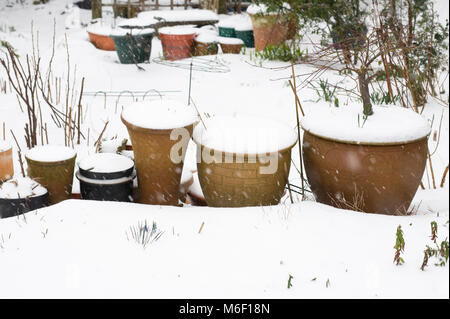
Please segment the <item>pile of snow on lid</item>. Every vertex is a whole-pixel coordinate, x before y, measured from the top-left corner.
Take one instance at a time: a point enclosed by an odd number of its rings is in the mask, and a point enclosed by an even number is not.
[[[279,13],[278,11],[268,11],[268,7],[264,4],[256,5],[257,4],[253,4],[249,6],[247,10],[247,13],[253,15],[260,14],[275,15]],[[288,10],[291,8],[289,4],[287,3],[283,3],[283,7]]]
[[[68,147],[56,145],[47,145],[43,146],[37,146],[30,150],[25,154],[26,158],[34,161],[45,162],[55,162],[64,161],[75,157],[76,153],[74,149]]]
[[[373,106],[374,114],[368,117],[367,121],[363,124],[362,105],[353,105],[336,108],[327,106],[320,106],[318,105],[308,111],[301,123],[304,130],[320,137],[326,138],[348,143],[387,144],[396,144],[418,140],[430,134],[431,128],[428,122],[425,118],[411,110],[405,108],[394,106]]]
[[[237,38],[221,37],[218,37],[218,39],[221,44],[230,45],[243,45],[244,43],[245,42],[241,39]]]
[[[24,177],[17,177],[10,180],[0,185],[0,198],[5,199],[16,199],[32,197],[44,195],[48,191],[43,186],[28,177],[22,178]]]
[[[185,127],[192,124],[198,120],[198,117],[192,106],[187,105],[175,100],[162,100],[136,102],[125,108],[122,113],[122,118],[129,123],[136,126],[148,129],[169,129]]]
[[[175,26],[171,27],[165,27],[158,29],[159,34],[172,35],[188,35],[197,34],[199,30],[193,27],[178,26]]]
[[[110,35],[113,36],[125,36],[128,34],[135,36],[140,35],[145,35],[152,34],[156,31],[152,28],[148,28],[144,29],[135,28],[129,29],[123,28],[119,28],[111,31]]]
[[[98,153],[87,157],[81,161],[79,165],[80,169],[88,171],[95,173],[114,173],[128,170],[134,166],[134,162],[130,159],[128,157],[116,154],[108,153]]]
[[[7,142],[3,140],[0,140],[0,152],[3,152],[8,150],[12,148],[12,146]]]
[[[237,115],[235,116],[216,116],[205,120],[206,130],[202,124],[198,124],[194,131],[193,137],[195,142],[211,149],[230,153],[247,154],[259,154],[275,152],[291,147],[297,142],[297,135],[295,130],[283,122],[266,117],[243,115]]]
[[[192,9],[188,10],[159,10],[145,11],[138,14],[138,18],[143,19],[160,19],[166,22],[174,22],[205,21],[212,21],[219,20],[218,15],[212,11],[208,10],[200,9]]]

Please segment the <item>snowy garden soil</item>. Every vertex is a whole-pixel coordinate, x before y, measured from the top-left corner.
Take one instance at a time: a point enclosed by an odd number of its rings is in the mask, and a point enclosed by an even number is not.
[[[204,298],[227,297],[271,298],[400,297],[449,298],[449,268],[431,265],[420,271],[425,246],[430,244],[430,221],[437,221],[439,240],[449,237],[449,213],[448,176],[442,189],[431,190],[425,176],[423,182],[427,189],[418,191],[413,203],[416,212],[410,216],[392,216],[372,215],[336,209],[308,200],[291,205],[287,196],[277,207],[234,209],[218,209],[194,207],[166,207],[132,204],[71,200],[15,218],[0,220],[0,298],[23,297],[75,297]],[[149,92],[148,100],[160,99],[158,95],[187,102],[189,78],[189,70],[158,63],[141,64],[142,70],[133,65],[120,65],[116,52],[99,51],[90,43],[85,26],[64,30],[70,12],[64,7],[65,1],[53,1],[46,5],[6,6],[0,2],[0,40],[11,42],[21,57],[31,53],[31,20],[35,31],[39,31],[40,55],[47,61],[52,54],[53,18],[56,22],[54,72],[65,79],[67,57],[64,34],[67,34],[72,72],[75,64],[78,82],[85,76],[83,132],[90,131],[90,145],[76,146],[79,161],[96,151],[93,145],[109,120],[103,139],[127,138],[128,134],[120,119],[121,109],[137,99],[125,93],[120,97],[105,97],[96,91],[122,92],[127,90]],[[193,59],[194,67],[192,87],[192,96],[201,113],[213,115],[263,115],[286,122],[296,128],[294,98],[287,81],[290,75],[289,64],[278,62],[264,62],[261,68],[251,49],[244,55],[219,55]],[[438,184],[449,159],[449,108],[431,99],[422,114],[432,125],[432,138],[443,116],[440,140],[430,138],[429,146],[432,151],[438,146],[433,158],[433,166]],[[0,92],[0,125],[5,122],[8,141],[14,146],[16,176],[21,173],[16,149],[8,131],[12,129],[18,137],[22,149],[27,149],[22,134],[27,117],[19,108],[16,97],[8,88],[6,94]],[[154,220],[163,235],[145,248],[133,239],[130,229],[145,221],[151,226]],[[393,262],[396,228],[402,226],[405,240],[404,265],[395,266]],[[308,86],[298,92],[306,114],[318,105],[316,92]],[[43,114],[48,123],[49,143],[64,144],[63,130],[54,126],[49,114]],[[191,141],[184,170],[196,170],[195,145]],[[201,71],[206,61],[230,71],[225,73]],[[161,42],[154,37],[152,45],[152,59],[162,56]],[[343,80],[337,73],[330,71],[321,76],[333,83]],[[297,65],[295,74],[304,74],[314,70],[310,65]],[[300,181],[298,172],[292,166],[290,182],[298,185]],[[80,10],[82,23],[89,22],[90,11]],[[298,145],[292,151],[294,163],[299,163]],[[0,73],[0,84],[7,79],[3,69]],[[346,96],[339,96],[342,106],[348,101]],[[347,88],[354,89],[354,83],[342,82]],[[74,178],[74,191],[79,190],[78,181]],[[180,61],[176,65],[189,65],[189,61]],[[291,275],[292,287],[288,289],[288,280]]]

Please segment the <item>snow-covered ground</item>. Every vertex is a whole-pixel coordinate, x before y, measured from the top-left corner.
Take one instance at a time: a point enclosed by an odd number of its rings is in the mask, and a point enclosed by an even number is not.
[[[443,188],[429,189],[427,179],[424,175],[425,190],[419,190],[412,204],[418,207],[416,214],[400,217],[371,215],[335,209],[310,200],[289,205],[287,197],[280,206],[263,208],[223,209],[192,207],[165,207],[120,203],[108,203],[72,200],[16,218],[0,219],[0,297],[88,297],[189,298],[239,297],[258,298],[370,298],[374,297],[399,298],[449,298],[449,267],[436,267],[432,261],[425,271],[420,270],[425,246],[430,244],[430,221],[437,221],[439,240],[449,237],[449,213],[448,176]],[[84,92],[111,91],[142,91],[157,90],[167,97],[187,101],[189,80],[189,70],[156,63],[142,64],[143,71],[132,65],[120,65],[116,52],[99,51],[90,43],[84,26],[64,29],[71,10],[65,8],[66,1],[51,0],[47,5],[16,5],[9,7],[0,1],[0,39],[13,45],[21,57],[32,52],[31,22],[35,31],[34,40],[39,39],[40,54],[45,62],[51,56],[54,20],[56,24],[54,72],[64,79],[66,70],[65,33],[69,48],[72,77],[76,66],[77,82],[85,77]],[[243,55],[221,55],[194,59],[192,97],[202,113],[230,115],[236,113],[268,116],[287,122],[295,127],[294,97],[286,80],[290,75],[289,65],[279,62],[264,62],[263,67],[256,66],[250,49]],[[120,120],[121,108],[133,102],[133,98],[127,96],[106,98],[87,94],[83,99],[84,112],[83,131],[90,132],[90,147],[78,147],[80,158],[95,151],[92,145],[108,122],[103,138],[126,137],[126,129]],[[440,141],[430,139],[430,149],[438,148],[433,157],[433,166],[438,184],[449,159],[449,109],[432,100],[425,109],[424,117],[433,122],[433,132],[438,130],[443,115]],[[15,94],[8,89],[6,94],[0,92],[0,126],[5,122],[7,134],[12,129],[25,149],[22,134],[26,116],[19,108]],[[131,238],[130,228],[146,220],[150,225],[154,220],[164,235],[145,249]],[[398,224],[402,226],[406,243],[404,255],[405,264],[397,266],[393,264],[395,235]],[[310,86],[298,91],[306,113],[317,105],[317,95]],[[64,143],[64,132],[52,124],[52,120],[48,117],[50,143]],[[186,168],[195,170],[195,148],[191,143]],[[162,55],[161,42],[153,38],[152,59]],[[206,60],[208,68],[214,65],[230,72],[205,72],[196,68],[204,67]],[[330,71],[321,76],[333,83],[342,80],[337,73]],[[299,65],[295,69],[297,75],[313,71],[311,66]],[[90,18],[90,11],[80,10],[81,22],[86,24]],[[448,14],[448,2],[441,1],[437,4],[442,14]],[[298,172],[292,167],[290,181],[299,184]],[[21,171],[14,146],[16,174]],[[292,152],[294,162],[299,163],[297,146]],[[0,70],[0,88],[7,75]],[[345,104],[346,96],[340,96],[340,101]],[[352,82],[344,82],[348,87],[352,89]],[[287,287],[290,275],[292,287]]]

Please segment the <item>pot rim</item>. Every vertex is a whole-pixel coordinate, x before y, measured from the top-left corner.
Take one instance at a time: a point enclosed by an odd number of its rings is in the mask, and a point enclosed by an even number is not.
[[[268,153],[239,153],[223,151],[211,148],[206,146],[192,138],[192,140],[197,144],[195,145],[199,145],[202,147],[207,149],[216,151],[217,152],[221,152],[222,154],[229,155],[234,155],[242,157],[249,156],[253,156],[264,155]],[[294,143],[290,146],[277,151],[275,152],[278,153],[282,153],[292,149],[297,143],[298,142],[298,138],[297,138]],[[274,152],[267,152],[270,153],[276,153]]]
[[[93,185],[118,185],[126,183],[133,181],[136,177],[136,171],[133,171],[132,175],[125,177],[114,179],[107,180],[99,179],[93,179],[82,176],[79,170],[75,173],[76,178],[81,182],[82,182]]]
[[[306,129],[305,129],[302,124],[301,127],[304,132],[316,137],[329,141],[334,142],[345,144],[355,145],[366,146],[395,146],[415,143],[429,138],[431,132],[424,136],[419,138],[402,141],[396,142],[360,142],[347,140],[336,138],[331,137],[323,136],[319,134],[313,133]]]
[[[170,135],[173,130],[178,129],[185,128],[189,128],[190,126],[194,127],[198,122],[198,120],[193,122],[193,123],[180,127],[176,127],[165,129],[144,128],[130,123],[124,119],[122,115],[121,114],[121,119],[124,125],[133,130],[133,131],[146,132],[159,135]]]
[[[39,195],[35,195],[21,198],[6,198],[0,197],[0,201],[28,201],[36,199],[44,198],[49,196],[49,194],[48,190],[43,194]]]
[[[65,160],[57,161],[38,161],[30,159],[25,155],[25,157],[27,161],[28,162],[42,166],[56,166],[70,163],[71,161],[76,159],[77,155],[76,153],[74,156]]]

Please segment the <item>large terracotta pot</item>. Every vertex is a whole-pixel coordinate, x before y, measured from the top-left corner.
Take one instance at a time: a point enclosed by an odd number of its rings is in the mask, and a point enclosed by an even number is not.
[[[115,51],[116,50],[114,41],[112,37],[105,35],[97,34],[93,32],[88,32],[90,41],[95,47],[101,50],[111,51]]]
[[[318,202],[342,208],[372,213],[395,215],[402,215],[406,213],[417,190],[424,172],[427,158],[427,137],[408,142],[379,145],[345,143],[322,137],[317,136],[305,131],[303,143],[303,150],[305,170],[312,190]]]
[[[215,207],[237,207],[277,205],[280,201],[287,183],[290,169],[292,144],[291,147],[278,151],[278,167],[275,173],[269,174],[262,174],[260,168],[268,166],[257,161],[249,160],[249,154],[240,154],[223,152],[220,163],[214,162],[209,164],[204,161],[197,163],[198,174],[202,190],[208,206]],[[215,150],[209,149],[200,144],[202,154],[207,151],[211,153]],[[225,158],[233,158],[233,163],[227,163]]]
[[[3,147],[0,140],[0,181],[5,181],[13,177],[14,175],[13,158],[12,147],[9,145]]]
[[[138,197],[137,201],[144,204],[167,205],[177,206],[182,195],[180,191],[180,185],[183,163],[173,163],[170,157],[171,148],[180,140],[170,140],[171,129],[149,129],[133,125],[126,121],[122,116],[122,121],[126,125],[133,146],[135,163],[138,181]],[[193,124],[185,127],[191,136],[193,131]]]
[[[196,33],[194,32],[187,34],[175,34],[165,33],[165,28],[159,29],[159,36],[162,43],[164,57],[168,60],[177,60],[181,59],[188,58],[194,55],[194,38],[196,37]]]
[[[256,51],[262,51],[269,45],[277,46],[284,42],[287,39],[289,27],[289,17],[285,15],[279,14],[281,15],[272,14],[274,15],[267,15],[257,14],[255,15],[250,15],[252,20],[254,35],[255,45]]]
[[[37,181],[49,191],[49,200],[50,204],[55,204],[68,199],[72,199],[72,188],[76,155],[61,161],[43,161],[30,159],[28,153],[25,156],[28,166],[28,173],[29,177]]]

